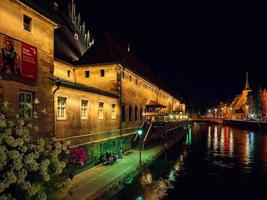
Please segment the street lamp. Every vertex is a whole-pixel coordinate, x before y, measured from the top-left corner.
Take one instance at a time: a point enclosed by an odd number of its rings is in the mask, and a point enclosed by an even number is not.
[[[139,135],[140,139],[140,153],[139,156],[140,154],[139,159],[139,163],[141,166],[141,157],[142,143],[142,137],[143,131],[140,127],[140,129],[138,129],[137,134]]]

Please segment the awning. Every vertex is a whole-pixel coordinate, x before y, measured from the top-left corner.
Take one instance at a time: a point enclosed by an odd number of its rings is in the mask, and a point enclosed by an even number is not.
[[[146,104],[146,107],[155,108],[166,108],[166,106],[161,104],[156,101],[152,100],[148,100]]]

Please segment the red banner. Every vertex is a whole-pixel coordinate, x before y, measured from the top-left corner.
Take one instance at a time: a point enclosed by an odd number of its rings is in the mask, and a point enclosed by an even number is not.
[[[1,48],[0,57],[0,73],[1,77],[9,77],[24,78],[32,80],[36,80],[37,76],[37,48],[25,43],[19,41],[2,34],[0,34],[0,50]]]

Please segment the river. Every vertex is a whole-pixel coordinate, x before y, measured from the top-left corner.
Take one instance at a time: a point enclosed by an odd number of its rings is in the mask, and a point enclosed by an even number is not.
[[[179,199],[185,200],[198,199],[212,200],[217,199],[256,199],[267,199],[267,131],[256,131],[226,126],[203,123],[193,123],[191,127],[187,130],[187,134],[183,141],[175,145],[157,159],[119,193],[112,200],[125,200],[130,199],[134,200]]]

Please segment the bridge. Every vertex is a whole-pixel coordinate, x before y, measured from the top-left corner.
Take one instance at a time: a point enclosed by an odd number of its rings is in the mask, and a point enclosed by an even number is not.
[[[207,122],[219,124],[223,124],[224,120],[223,118],[194,118],[190,120],[193,122]]]

